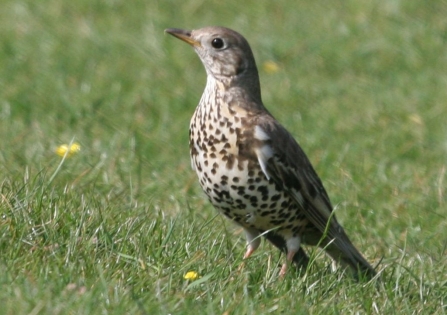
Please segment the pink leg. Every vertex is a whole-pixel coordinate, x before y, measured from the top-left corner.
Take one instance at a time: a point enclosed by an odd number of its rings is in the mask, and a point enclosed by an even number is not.
[[[287,271],[288,264],[291,262],[292,262],[293,258],[297,251],[289,251],[287,255],[287,260],[282,266],[279,275],[280,277],[284,277]]]
[[[247,259],[248,258],[255,252],[256,248],[254,248],[250,246],[249,246],[243,257],[243,259]]]
[[[242,259],[246,259],[250,257],[260,245],[261,240],[258,235],[259,235],[257,231],[253,230],[244,230],[246,231],[247,241],[247,245],[248,243],[247,249]],[[245,263],[243,261],[242,264],[239,266],[238,271],[241,271],[244,267]]]
[[[261,242],[261,240],[259,236],[259,232],[257,230],[251,229],[246,228],[245,231],[247,242],[247,250],[242,259],[246,259],[250,257],[259,246]]]
[[[243,259],[247,259],[248,258],[254,253],[257,248],[256,243],[255,246],[253,246],[249,245],[246,252],[245,253],[243,257]],[[238,271],[242,271],[245,265],[245,262],[242,262],[238,269]]]

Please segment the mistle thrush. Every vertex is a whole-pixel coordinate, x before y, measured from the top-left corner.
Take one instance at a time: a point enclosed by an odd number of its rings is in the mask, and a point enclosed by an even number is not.
[[[287,260],[299,267],[305,267],[309,259],[300,244],[305,244],[322,247],[335,260],[345,267],[350,267],[356,277],[363,275],[370,278],[377,274],[354,246],[333,214],[333,208],[323,185],[304,152],[288,131],[278,123],[263,105],[257,68],[250,46],[244,37],[231,29],[220,27],[207,27],[191,31],[178,29],[167,29],[166,32],[190,44],[199,56],[206,70],[207,76],[206,87],[190,123],[190,152],[193,168],[197,174],[202,188],[215,208],[221,213],[244,229],[248,245],[244,258],[248,258],[260,245],[260,236],[264,237],[287,255]],[[285,263],[279,274],[284,274],[287,268]]]

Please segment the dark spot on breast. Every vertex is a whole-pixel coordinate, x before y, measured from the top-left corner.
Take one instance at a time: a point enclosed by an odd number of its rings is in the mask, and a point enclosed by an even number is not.
[[[222,195],[222,194],[219,190],[215,189],[213,189],[213,192],[219,197],[223,196]]]
[[[290,217],[290,213],[288,212],[282,212],[281,214],[280,212],[278,217],[281,218],[286,219]]]
[[[264,195],[268,195],[269,191],[267,186],[259,186],[257,189],[257,191],[261,193],[264,197]]]
[[[243,204],[240,204],[236,207],[239,209],[245,209],[247,207],[246,204],[242,203]]]
[[[228,169],[232,169],[234,166],[235,159],[234,155],[230,154],[229,156],[228,154],[228,160],[226,164],[226,168]]]
[[[230,195],[228,191],[224,190],[223,192],[222,190],[222,197],[224,197],[229,200],[226,201],[230,204],[234,204],[233,203],[232,199],[230,199]]]

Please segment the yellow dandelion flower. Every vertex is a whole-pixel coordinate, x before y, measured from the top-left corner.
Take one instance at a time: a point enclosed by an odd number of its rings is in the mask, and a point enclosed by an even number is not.
[[[75,142],[70,145],[64,144],[57,147],[55,151],[58,156],[65,157],[63,156],[69,157],[79,152],[81,148],[80,144]]]
[[[263,64],[263,68],[266,73],[272,74],[278,72],[280,69],[279,65],[275,62],[270,60],[269,61],[265,61]]]
[[[199,274],[197,272],[193,271],[189,271],[184,275],[184,279],[189,280],[197,280],[195,279],[199,278]]]

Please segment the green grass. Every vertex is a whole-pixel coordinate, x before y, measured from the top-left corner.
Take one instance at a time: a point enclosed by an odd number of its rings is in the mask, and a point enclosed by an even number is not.
[[[59,1],[3,0],[0,5],[0,223],[0,314],[447,314],[447,216],[446,212],[447,122],[447,4],[440,1],[248,1],[239,3],[190,1]],[[303,278],[290,273],[284,280],[278,279],[278,269],[283,257],[267,243],[240,269],[245,245],[242,232],[217,214],[204,197],[190,167],[187,141],[189,120],[205,85],[205,71],[190,46],[162,33],[166,27],[196,28],[216,24],[237,29],[249,39],[260,67],[264,101],[269,110],[294,134],[313,162],[337,208],[337,216],[358,248],[381,270],[382,282],[357,283],[339,271],[331,272],[330,261],[318,251],[312,251],[315,261]],[[63,161],[53,152],[57,146],[73,140],[81,144],[81,152]],[[279,71],[270,73],[261,66],[268,60],[279,64]],[[192,269],[202,276],[194,282],[183,280],[183,275]]]

